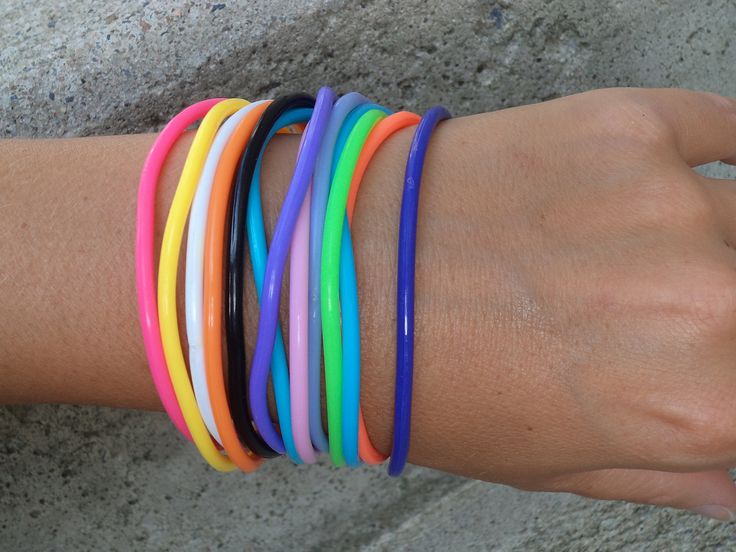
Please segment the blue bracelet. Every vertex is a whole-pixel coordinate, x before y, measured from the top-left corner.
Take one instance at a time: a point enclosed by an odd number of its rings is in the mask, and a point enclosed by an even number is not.
[[[268,251],[262,209],[260,186],[261,165],[265,146],[279,130],[290,125],[309,121],[313,112],[312,108],[298,108],[286,112],[280,116],[264,142],[264,147],[260,153],[256,164],[250,189],[247,208],[246,223],[250,255],[253,268],[253,272],[259,303],[261,302]],[[281,328],[276,333],[275,343],[271,359],[271,373],[280,429],[284,444],[278,452],[285,451],[295,463],[302,463],[296,450],[291,423],[290,391],[287,361]],[[263,434],[260,425],[257,430]]]
[[[342,443],[344,459],[348,467],[355,468],[362,464],[359,456],[358,437],[360,393],[360,356],[361,358],[359,303],[355,262],[350,227],[346,215],[341,242],[339,283],[342,323],[343,367],[342,393]]]
[[[338,99],[333,108],[321,146],[313,178],[312,188],[310,218],[309,255],[309,311],[308,334],[309,418],[310,436],[314,447],[326,453],[329,449],[328,439],[322,425],[321,392],[321,365],[322,343],[320,277],[324,219],[332,177],[334,152],[339,131],[349,113],[359,105],[368,103],[368,99],[355,91]]]
[[[340,253],[339,281],[342,327],[342,436],[341,440],[343,457],[347,465],[354,468],[360,466],[358,439],[360,379],[360,323],[357,279],[351,233],[347,216],[345,213],[343,226]],[[333,174],[349,136],[356,124],[366,112],[377,109],[389,115],[392,111],[375,104],[363,104],[353,110],[345,120],[338,137],[333,158]]]
[[[419,196],[423,166],[432,133],[440,121],[452,117],[444,107],[436,106],[427,111],[422,118],[415,132],[411,145],[406,167],[402,200],[398,247],[397,294],[397,347],[394,425],[393,442],[388,472],[391,477],[401,475],[407,461],[410,438],[414,345],[414,301],[416,241]]]

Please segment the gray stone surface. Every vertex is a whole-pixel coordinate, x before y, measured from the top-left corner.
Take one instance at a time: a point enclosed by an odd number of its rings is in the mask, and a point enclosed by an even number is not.
[[[54,1],[0,3],[0,137],[53,136],[133,132],[158,128],[176,109],[194,99],[221,94],[256,98],[329,83],[342,91],[358,89],[389,105],[419,110],[439,100],[459,114],[496,109],[603,86],[687,86],[736,96],[736,41],[732,41],[736,10],[734,1],[538,0],[495,2],[481,0],[344,2],[282,0],[212,3],[208,2]],[[570,496],[530,494],[414,468],[400,481],[389,480],[381,470],[337,471],[324,464],[310,468],[292,468],[287,461],[272,462],[255,476],[221,475],[209,471],[159,414],[76,407],[39,406],[0,409],[0,550],[395,550],[736,550],[733,528],[679,512],[612,503],[596,503]],[[710,167],[711,174],[732,174],[720,167]]]

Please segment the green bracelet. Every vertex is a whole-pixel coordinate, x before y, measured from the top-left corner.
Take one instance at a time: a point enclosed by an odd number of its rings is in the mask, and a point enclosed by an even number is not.
[[[359,156],[370,132],[379,121],[386,117],[386,111],[375,108],[367,110],[360,117],[350,133],[340,154],[333,177],[326,211],[323,238],[321,273],[321,305],[325,379],[330,456],[335,466],[344,466],[342,415],[343,389],[343,350],[341,324],[339,285],[340,277],[340,257],[343,229],[346,222],[346,206],[352,179]],[[359,364],[356,368],[359,382]]]

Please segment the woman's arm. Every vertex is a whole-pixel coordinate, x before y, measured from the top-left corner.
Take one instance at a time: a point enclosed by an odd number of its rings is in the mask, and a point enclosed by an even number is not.
[[[531,106],[443,122],[431,141],[422,189],[417,264],[417,334],[411,460],[419,464],[529,489],[566,490],[586,495],[695,508],[724,518],[736,509],[736,491],[725,470],[736,463],[736,373],[733,368],[736,348],[736,184],[702,178],[689,168],[712,160],[736,160],[736,102],[714,95],[674,90],[618,90],[589,93]],[[0,339],[2,344],[0,402],[70,402],[153,409],[160,407],[146,366],[137,320],[134,281],[134,221],[138,174],[153,135],[0,143],[3,196],[0,205]],[[404,166],[412,129],[395,135],[378,153],[361,188],[354,225],[363,336],[362,401],[369,433],[382,451],[390,447],[393,392],[396,245]],[[266,154],[263,194],[266,223],[272,230],[290,175],[299,139],[280,136]],[[189,141],[183,139],[166,168],[158,205],[160,232]],[[247,343],[254,343],[256,314],[253,290],[248,290]]]

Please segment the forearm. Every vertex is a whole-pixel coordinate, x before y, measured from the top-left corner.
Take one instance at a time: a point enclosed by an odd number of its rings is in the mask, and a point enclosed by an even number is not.
[[[161,408],[148,372],[137,318],[134,275],[135,206],[139,171],[154,135],[128,136],[44,141],[11,141],[0,143],[0,165],[5,167],[1,254],[0,311],[9,313],[0,323],[0,341],[4,346],[0,403],[57,402],[154,409]],[[436,454],[430,436],[444,424],[458,427],[466,413],[455,410],[453,392],[461,402],[463,390],[452,375],[460,361],[452,350],[465,333],[477,334],[480,328],[462,327],[453,320],[449,307],[453,301],[467,302],[454,291],[455,276],[467,272],[461,264],[468,255],[447,242],[454,215],[447,212],[463,180],[456,167],[445,162],[462,154],[449,124],[437,131],[428,160],[422,199],[417,265],[417,361],[414,437],[414,461],[429,463]],[[403,171],[411,133],[410,129],[391,138],[372,162],[360,192],[353,231],[360,290],[362,330],[362,400],[368,428],[379,449],[389,449],[393,403],[396,247]],[[277,138],[265,157],[263,184],[264,218],[268,229],[273,229],[289,180],[299,141],[295,137]],[[190,137],[179,142],[164,172],[157,201],[158,244]],[[246,289],[246,343],[254,344],[258,311],[252,289]],[[428,445],[421,453],[424,434]]]

